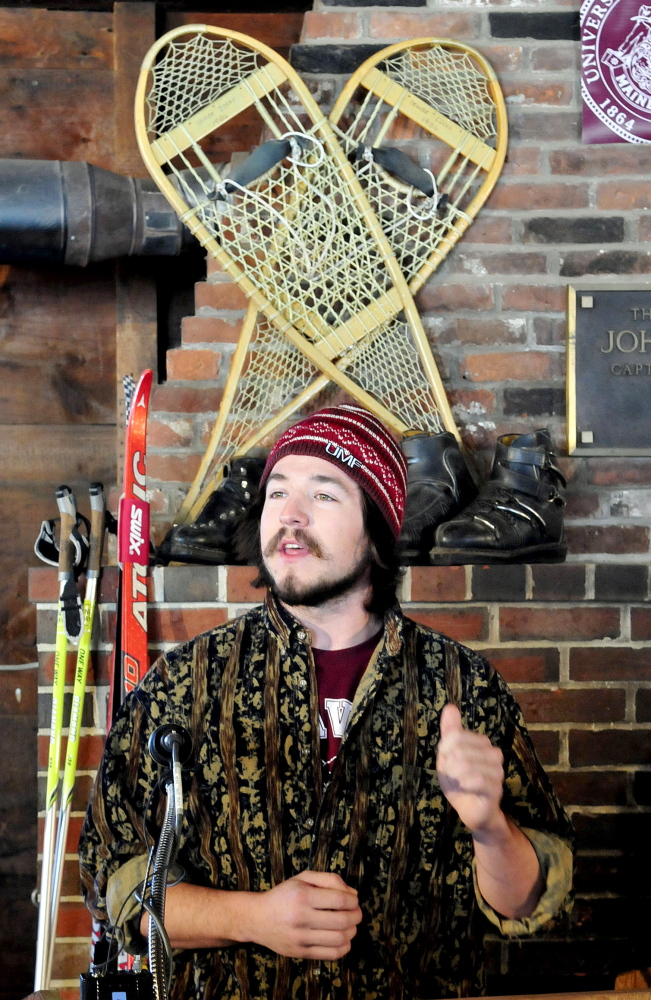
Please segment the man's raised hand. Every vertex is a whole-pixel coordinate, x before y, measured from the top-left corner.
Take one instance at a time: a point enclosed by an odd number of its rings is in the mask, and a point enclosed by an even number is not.
[[[474,835],[491,832],[494,828],[503,826],[504,818],[500,807],[503,791],[504,773],[502,752],[491,744],[487,736],[464,729],[459,709],[451,704],[446,704],[441,714],[440,737],[437,758],[437,772],[442,791],[463,822]]]
[[[246,939],[266,947],[277,953],[288,957],[324,960],[337,960],[348,952],[362,916],[356,890],[348,887],[340,877],[333,873],[305,871],[265,892],[251,895],[247,924]]]

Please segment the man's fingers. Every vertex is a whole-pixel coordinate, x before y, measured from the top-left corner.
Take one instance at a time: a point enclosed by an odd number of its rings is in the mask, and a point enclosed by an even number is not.
[[[445,736],[454,732],[463,730],[463,726],[460,711],[455,705],[449,703],[444,706],[441,714],[440,725],[440,735],[441,739]]]
[[[320,872],[307,870],[295,875],[296,879],[307,883],[311,885],[329,889],[335,889],[348,892],[357,896],[357,891],[347,885],[338,874],[330,872]]]
[[[325,889],[320,887],[310,886],[304,897],[305,903],[310,909],[318,911],[340,911],[348,914],[358,909],[358,903],[357,894],[337,889]]]

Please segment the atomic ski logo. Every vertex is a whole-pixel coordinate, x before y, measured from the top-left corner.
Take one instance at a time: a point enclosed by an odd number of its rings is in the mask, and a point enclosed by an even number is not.
[[[584,0],[581,10],[582,94],[585,105],[609,131],[590,140],[600,142],[617,142],[616,135],[626,142],[641,143],[651,142],[651,5],[638,4],[629,0]]]

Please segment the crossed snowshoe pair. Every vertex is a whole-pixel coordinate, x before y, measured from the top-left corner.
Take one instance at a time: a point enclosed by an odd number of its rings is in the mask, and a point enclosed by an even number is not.
[[[498,438],[490,479],[478,491],[456,439],[451,433],[410,435],[404,439],[401,446],[408,463],[408,489],[405,520],[401,537],[403,563],[446,565],[473,563],[559,562],[565,560],[566,548],[563,537],[564,477],[556,465],[549,431],[543,428],[524,435],[509,434]]]

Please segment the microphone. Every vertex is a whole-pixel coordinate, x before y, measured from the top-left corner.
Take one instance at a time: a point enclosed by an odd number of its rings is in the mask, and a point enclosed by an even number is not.
[[[183,814],[183,798],[181,774],[181,767],[190,757],[192,753],[192,739],[188,730],[183,726],[176,724],[166,724],[157,728],[151,735],[148,742],[148,750],[150,755],[155,762],[162,766],[171,767],[174,795],[175,825],[175,836],[179,836],[182,824]]]

